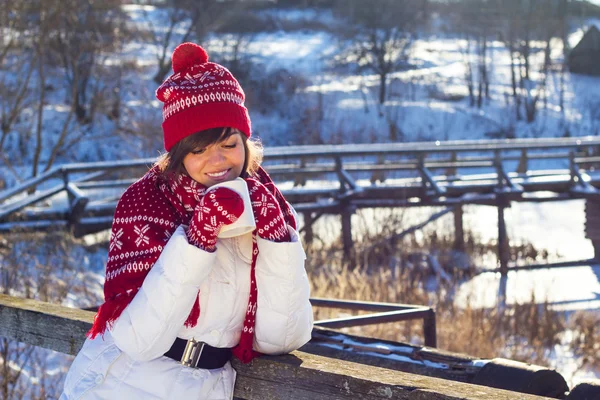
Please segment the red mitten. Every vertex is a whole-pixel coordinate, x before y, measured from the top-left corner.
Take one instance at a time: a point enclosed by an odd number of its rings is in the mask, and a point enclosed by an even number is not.
[[[218,234],[224,225],[228,225],[236,221],[243,212],[244,207],[242,198],[235,192],[229,189],[223,187],[219,187],[208,191],[196,207],[187,231],[187,235],[189,243],[210,252],[214,252]]]
[[[289,242],[291,239],[284,216],[278,203],[274,197],[264,185],[252,178],[246,179],[248,187],[253,211],[256,224],[256,229],[258,236],[264,239],[275,242]]]

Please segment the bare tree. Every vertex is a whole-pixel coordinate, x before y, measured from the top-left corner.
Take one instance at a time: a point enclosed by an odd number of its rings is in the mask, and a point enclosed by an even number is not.
[[[193,1],[189,0],[168,0],[165,5],[168,17],[168,22],[166,31],[164,34],[155,29],[152,21],[148,20],[149,29],[153,42],[160,50],[157,56],[158,68],[153,80],[158,84],[162,83],[165,77],[171,68],[170,50],[180,42],[188,41],[194,32],[200,15],[199,8],[195,7]],[[187,23],[183,37],[179,40],[174,37],[175,29]]]
[[[511,59],[511,79],[517,119],[521,119],[521,107],[524,112],[526,121],[530,123],[535,120],[539,107],[539,103],[546,95],[548,80],[552,68],[551,49],[551,40],[556,37],[564,36],[563,27],[565,21],[561,13],[565,12],[564,3],[550,0],[531,0],[524,2],[517,0],[496,0],[495,4],[499,15],[504,15],[505,24],[501,32],[501,37],[510,53]]]
[[[40,12],[41,17],[39,25],[40,33],[35,47],[37,58],[37,71],[39,95],[37,106],[36,145],[35,143],[32,167],[32,176],[36,176],[38,172],[39,159],[41,155],[43,144],[42,132],[43,126],[43,117],[46,93],[46,70],[45,65],[46,61],[45,52],[46,42],[45,44],[46,33],[49,23],[42,17],[46,14],[44,12]],[[72,114],[73,108],[71,107],[67,120],[69,120]]]
[[[232,21],[234,17],[238,15],[249,6],[243,0],[230,0],[226,1],[210,0],[167,0],[165,5],[168,17],[167,30],[163,33],[157,31],[150,26],[150,30],[154,43],[160,50],[157,56],[158,68],[153,80],[159,85],[171,69],[170,52],[180,43],[195,39],[199,44],[204,41],[209,33],[216,31]],[[183,28],[185,32],[181,36],[176,34],[177,28]]]
[[[469,94],[470,105],[481,108],[485,99],[489,99],[490,73],[493,62],[493,55],[490,50],[490,43],[498,34],[498,14],[493,3],[474,0],[463,0],[452,6],[450,22],[453,30],[464,37],[464,44],[461,49],[465,70],[465,81]]]
[[[3,1],[0,7],[0,69],[2,73],[0,77],[0,152],[3,151],[5,141],[23,111],[29,107],[30,100],[27,95],[36,62],[33,52],[23,45],[28,41],[33,27],[31,21],[26,17],[27,1]]]
[[[107,0],[100,2],[89,0],[85,1],[77,0],[47,0],[39,4],[45,8],[46,13],[43,17],[49,24],[47,44],[49,52],[48,61],[62,67],[67,82],[74,97],[74,109],[78,122],[91,122],[90,108],[97,93],[92,92],[95,70],[103,61],[102,55],[108,52],[113,52],[120,49],[124,41],[128,36],[128,31],[125,24],[126,17],[120,9],[120,0]]]
[[[418,0],[378,0],[374,2],[367,2],[360,0],[340,0],[336,7],[337,12],[348,21],[339,31],[348,55],[355,59],[361,68],[376,73],[380,80],[378,100],[381,105],[385,102],[388,77],[392,73],[408,67],[408,56],[418,26],[425,21],[428,1]]]
[[[547,85],[552,66],[550,40],[565,35],[567,4],[569,0],[491,0],[483,2],[478,0],[460,0],[450,4],[453,16],[452,20],[454,29],[465,36],[466,44],[463,49],[466,71],[465,80],[469,93],[471,105],[481,107],[484,98],[489,98],[490,72],[495,62],[489,46],[492,40],[498,39],[503,42],[510,56],[510,65],[512,96],[514,103],[515,116],[517,120],[525,119],[528,123],[534,121],[541,102],[547,103]]]
[[[564,115],[564,106],[565,84],[565,75],[568,70],[568,56],[570,51],[570,47],[568,41],[568,35],[569,31],[568,22],[569,8],[570,0],[560,0],[558,12],[558,27],[563,48],[563,60],[560,71],[559,96],[559,107],[562,114]]]
[[[118,51],[129,32],[125,27],[125,17],[120,7],[120,0],[108,0],[103,2],[72,0],[9,0],[0,13],[0,30],[6,35],[0,42],[0,67],[8,74],[2,74],[0,80],[0,93],[9,95],[0,96],[0,149],[4,150],[7,137],[13,135],[20,143],[28,143],[28,148],[21,150],[31,157],[31,172],[35,177],[41,169],[48,170],[64,151],[82,138],[80,125],[93,122],[98,106],[106,91],[111,91],[119,82],[99,82],[102,78],[99,72],[104,66],[107,55]],[[48,92],[54,89],[62,76],[67,84],[65,94],[67,110],[59,121],[52,121],[58,129],[55,135],[47,135],[45,112],[48,102]],[[10,169],[11,159],[19,156],[6,152],[1,159]],[[33,117],[23,118],[24,112]],[[29,139],[33,134],[33,142]]]

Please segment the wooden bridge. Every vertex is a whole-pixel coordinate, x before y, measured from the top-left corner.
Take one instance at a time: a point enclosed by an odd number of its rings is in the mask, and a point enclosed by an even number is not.
[[[466,204],[492,205],[498,208],[498,249],[501,273],[507,274],[509,255],[504,211],[513,202],[542,202],[575,199],[587,199],[586,233],[600,256],[600,194],[600,138],[595,137],[503,140],[308,146],[266,148],[264,164],[287,198],[303,216],[306,241],[312,239],[312,223],[325,214],[341,214],[344,248],[347,255],[353,251],[351,216],[357,208],[436,206],[446,207],[443,211],[435,214],[432,220],[453,211],[455,223],[456,249],[462,249],[464,245],[462,206]],[[116,204],[122,192],[152,165],[153,159],[136,160],[72,164],[58,166],[40,175],[0,192],[0,232],[40,230],[71,229],[76,237],[110,228]]]

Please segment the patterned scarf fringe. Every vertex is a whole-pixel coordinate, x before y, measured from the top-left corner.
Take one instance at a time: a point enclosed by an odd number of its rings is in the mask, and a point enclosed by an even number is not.
[[[252,254],[253,255],[252,260],[250,274],[251,283],[250,292],[247,309],[242,331],[238,345],[233,348],[233,355],[245,364],[249,363],[252,359],[261,355],[262,354],[253,350],[254,333],[257,304],[257,287],[255,274],[257,258],[259,253],[256,236],[256,230],[252,234],[253,249]]]
[[[114,299],[108,300],[100,306],[96,315],[91,329],[87,332],[86,336],[91,339],[95,338],[99,335],[103,336],[106,330],[111,327],[113,324],[132,300],[139,289],[126,292],[117,296]]]
[[[195,301],[191,311],[184,324],[187,328],[191,328],[196,326],[199,318],[200,316],[200,303],[199,294],[198,294]]]

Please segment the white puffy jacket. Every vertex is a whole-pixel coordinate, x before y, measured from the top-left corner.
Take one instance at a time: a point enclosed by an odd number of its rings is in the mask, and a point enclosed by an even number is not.
[[[115,323],[111,330],[93,340],[87,340],[75,359],[66,378],[61,400],[73,399],[145,399],[149,400],[170,399],[232,399],[235,380],[235,372],[229,362],[221,369],[210,370],[190,368],[162,355],[170,348],[176,337],[201,341],[216,347],[234,347],[239,341],[249,297],[252,240],[250,234],[229,239],[219,239],[216,252],[209,253],[189,244],[184,229],[180,226],[170,239],[153,268],[149,271],[140,290]],[[274,243],[257,237],[259,252],[256,269],[258,301],[253,349],[265,354],[283,354],[299,348],[310,339],[313,319],[309,298],[309,286],[304,267],[305,255],[295,230],[288,226],[292,239],[291,243]],[[200,293],[200,317],[195,328],[186,328],[184,324],[199,291]]]

